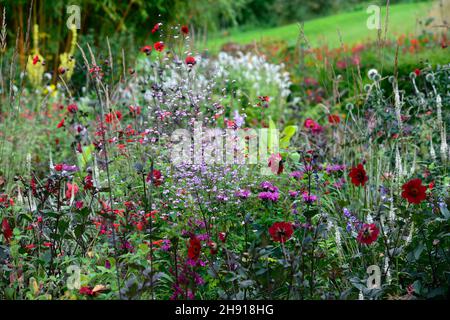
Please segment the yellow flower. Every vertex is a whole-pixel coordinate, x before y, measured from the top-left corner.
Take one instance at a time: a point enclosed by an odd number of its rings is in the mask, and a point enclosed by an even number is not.
[[[73,56],[74,53],[77,40],[77,33],[76,28],[72,28],[71,30],[72,36],[71,47],[69,51],[70,52],[65,52],[60,55],[60,65],[59,67],[60,73],[64,75],[67,80],[68,80],[72,77],[76,62],[76,61]]]
[[[43,56],[39,52],[38,45],[39,29],[38,25],[34,25],[33,34],[33,42],[34,46],[33,50],[33,54],[28,56],[27,64],[26,67],[27,75],[32,85],[36,87],[40,86],[45,69],[44,65],[45,65]]]

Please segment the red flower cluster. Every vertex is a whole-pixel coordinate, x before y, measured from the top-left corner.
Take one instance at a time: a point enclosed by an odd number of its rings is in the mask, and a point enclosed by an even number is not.
[[[261,101],[257,103],[257,106],[260,106],[264,108],[269,108],[270,97],[268,96],[260,96],[257,98]]]
[[[76,113],[78,110],[78,108],[76,104],[72,104],[68,105],[67,109],[69,113]]]
[[[57,128],[60,128],[64,126],[65,120],[64,118],[58,123]]]
[[[146,181],[149,183],[153,180],[153,184],[156,186],[160,186],[162,183],[162,175],[160,171],[155,169],[152,172],[147,175]]]
[[[350,171],[349,176],[351,178],[351,182],[356,186],[364,186],[365,184],[368,180],[368,176],[367,176],[363,166],[362,164],[358,164],[356,167],[352,167]]]
[[[405,199],[410,203],[415,204],[419,204],[424,200],[426,199],[426,193],[427,187],[422,185],[422,183],[421,179],[417,178],[409,181],[402,186],[403,191],[401,195]]]
[[[290,239],[293,233],[293,228],[291,223],[285,222],[276,222],[269,228],[269,232],[274,242],[281,242],[283,243]]]
[[[84,179],[84,188],[85,190],[89,190],[93,189],[94,185],[93,184],[93,179],[91,175],[87,175]]]
[[[329,116],[328,114],[328,120],[330,124],[338,124],[340,123],[340,119],[339,115],[334,114],[330,114]]]
[[[10,243],[9,242],[13,234],[12,230],[7,219],[5,218],[3,218],[2,223],[2,227],[1,225],[3,235],[5,239],[6,243]]]
[[[157,31],[158,31],[161,24],[162,23],[158,23],[156,24],[155,24],[152,30],[152,34],[153,34]]]
[[[185,35],[187,35],[189,33],[189,29],[188,26],[184,25],[181,27],[181,32]]]
[[[304,127],[308,129],[314,134],[318,134],[322,132],[323,131],[323,127],[318,124],[318,123],[313,120],[309,118],[307,119],[306,119],[304,123]]]
[[[152,50],[152,47],[150,45],[146,45],[139,50],[147,55],[150,55]]]
[[[220,241],[223,243],[225,243],[227,236],[228,235],[224,232],[219,232],[218,236],[219,236]]]
[[[163,51],[165,46],[163,42],[161,41],[157,42],[154,45],[155,50],[159,52],[162,52]]]
[[[72,185],[69,181],[67,184],[66,197],[66,199],[69,200],[71,199],[73,193],[74,197],[75,197],[79,190],[79,189],[78,185],[74,183]]]
[[[190,238],[188,252],[188,257],[193,260],[197,260],[199,258],[201,251],[201,243],[199,239],[197,237],[193,236]]]
[[[35,55],[32,61],[33,65],[34,65],[38,64],[36,63],[40,61],[39,58],[39,56],[37,55]]]
[[[370,224],[364,224],[362,228],[360,229],[357,237],[357,241],[363,244],[370,244],[376,241],[378,237],[379,233],[379,230],[374,223]]]
[[[196,63],[196,59],[192,56],[187,56],[185,60],[185,63],[189,66],[191,67],[195,65]]]
[[[116,120],[120,121],[122,118],[122,114],[118,109],[117,111],[109,113],[105,115],[105,122],[107,123],[111,123],[115,121]]]

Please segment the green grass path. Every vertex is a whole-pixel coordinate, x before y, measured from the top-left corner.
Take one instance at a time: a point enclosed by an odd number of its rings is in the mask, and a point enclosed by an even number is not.
[[[366,25],[369,15],[364,8],[356,11],[348,12],[316,19],[305,22],[304,29],[305,34],[312,47],[328,44],[329,47],[335,47],[340,46],[340,34],[344,43],[351,44],[376,39],[378,30],[369,30]],[[295,45],[299,32],[299,24],[296,23],[279,27],[241,32],[238,30],[232,30],[228,36],[220,35],[213,37],[207,41],[206,47],[212,52],[217,52],[224,43],[231,42],[242,44],[247,44],[267,40],[282,40],[287,41],[289,45]],[[390,6],[389,11],[388,36],[398,35],[404,33],[410,33],[414,34],[419,31],[417,24],[417,19],[424,18],[429,10],[432,6],[432,2],[400,4]],[[383,35],[386,12],[386,8],[382,6],[382,16],[381,20]]]

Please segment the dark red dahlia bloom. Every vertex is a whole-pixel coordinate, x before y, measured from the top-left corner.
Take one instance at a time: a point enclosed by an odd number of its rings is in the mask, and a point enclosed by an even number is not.
[[[78,108],[76,104],[69,104],[67,108],[68,112],[72,113],[76,113],[78,110]]]
[[[149,183],[153,180],[153,184],[156,186],[160,186],[162,183],[162,175],[160,171],[155,169],[147,175],[146,181]]]
[[[188,252],[188,257],[193,260],[197,260],[199,258],[201,251],[201,243],[199,239],[196,237],[194,236],[190,238]]]
[[[152,48],[150,45],[147,45],[143,47],[139,50],[142,52],[146,54],[147,55],[151,54]]]
[[[189,66],[194,66],[196,63],[196,59],[192,56],[187,56],[185,60],[185,63]]]
[[[274,242],[281,242],[283,243],[290,239],[293,233],[293,228],[291,223],[287,222],[276,222],[269,228],[269,232]]]
[[[9,242],[13,234],[12,230],[7,219],[5,218],[3,218],[2,223],[2,232],[5,239],[6,243],[10,243]]]
[[[84,286],[79,289],[79,293],[83,295],[93,296],[94,294],[93,290],[89,287],[88,286]]]
[[[217,254],[218,250],[218,246],[216,242],[210,241],[209,241],[208,245],[210,249],[210,253],[213,255]]]
[[[363,166],[362,164],[358,164],[356,167],[352,167],[350,171],[349,176],[351,178],[351,182],[356,186],[364,186],[365,184],[368,180],[368,176],[367,176]]]
[[[224,243],[226,241],[227,235],[225,232],[219,232],[218,236],[219,236],[220,241]]]
[[[379,233],[379,229],[377,227],[374,223],[370,224],[364,224],[362,228],[360,229],[357,237],[357,241],[363,244],[370,244],[376,241],[378,237]]]
[[[187,35],[189,33],[189,29],[188,26],[184,25],[181,27],[181,32],[185,35]]]
[[[157,42],[154,45],[155,50],[161,52],[163,51],[165,46],[163,42],[161,41]]]
[[[340,119],[339,115],[333,114],[329,115],[328,116],[328,120],[330,124],[338,124],[340,123]]]
[[[402,197],[408,201],[410,203],[416,204],[420,204],[422,201],[426,199],[426,193],[427,187],[423,185],[421,179],[417,178],[409,181],[402,186],[403,191],[402,193]]]

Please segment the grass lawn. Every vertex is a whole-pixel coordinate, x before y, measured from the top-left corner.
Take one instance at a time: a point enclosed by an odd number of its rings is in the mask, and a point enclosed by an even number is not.
[[[335,47],[339,46],[341,42],[340,37],[344,43],[351,44],[357,43],[366,40],[371,40],[376,39],[378,30],[369,30],[366,25],[367,20],[370,15],[366,11],[364,9],[316,19],[305,22],[304,29],[305,34],[312,47],[327,43],[329,47]],[[223,44],[230,42],[242,44],[248,44],[255,41],[274,40],[282,40],[287,41],[289,45],[294,45],[299,34],[299,24],[295,23],[289,25],[273,28],[252,30],[243,32],[238,30],[231,30],[228,35],[220,34],[210,38],[206,44],[211,52],[217,52]],[[422,3],[399,4],[390,6],[389,10],[388,37],[394,35],[405,33],[414,33],[419,31],[417,24],[417,20],[430,10],[432,6],[432,2],[420,2]],[[383,6],[381,19],[383,35],[386,12],[386,8]]]

